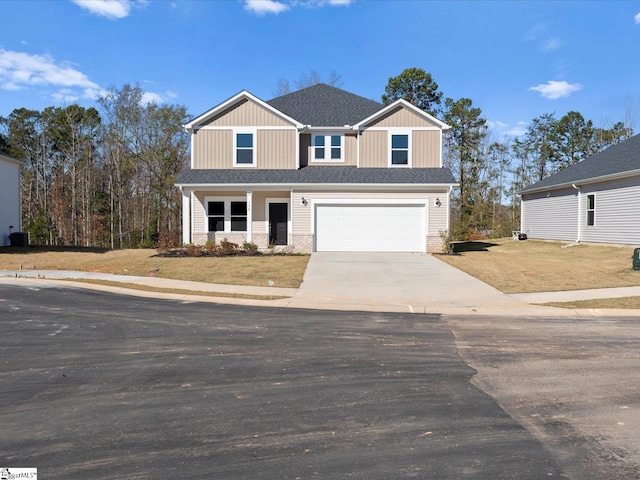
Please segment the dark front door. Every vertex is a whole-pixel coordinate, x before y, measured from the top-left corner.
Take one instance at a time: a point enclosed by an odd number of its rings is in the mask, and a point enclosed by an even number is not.
[[[288,233],[287,227],[288,209],[288,203],[269,203],[269,244],[282,245],[287,245]]]

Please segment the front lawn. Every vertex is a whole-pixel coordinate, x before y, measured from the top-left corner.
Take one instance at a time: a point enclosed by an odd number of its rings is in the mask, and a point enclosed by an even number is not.
[[[438,258],[506,293],[524,293],[618,287],[640,286],[640,271],[632,270],[632,256],[634,247],[628,246],[570,245],[566,243],[530,240],[516,241],[510,238],[505,238],[474,242],[459,242],[454,244],[454,250],[458,255],[438,255]]]
[[[258,286],[267,286],[269,281],[273,281],[275,287],[298,288],[301,282],[310,256],[303,255],[274,255],[211,257],[160,257],[154,249],[111,250],[83,248],[30,247],[25,248],[0,247],[0,269],[7,270],[31,269],[46,270],[71,270],[141,276],[153,276],[210,283]]]

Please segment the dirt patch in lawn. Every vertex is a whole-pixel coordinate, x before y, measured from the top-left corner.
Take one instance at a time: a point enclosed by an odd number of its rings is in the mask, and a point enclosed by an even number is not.
[[[591,245],[576,245],[564,243],[529,240],[519,242],[509,238],[475,242],[462,242],[454,244],[455,255],[438,255],[438,258],[460,269],[506,293],[524,293],[602,288],[636,286],[640,286],[640,271],[632,270],[632,256],[634,247],[627,247]]]
[[[157,256],[157,250],[149,249],[110,250],[79,248],[59,248],[37,247],[22,248],[2,247],[0,251],[0,269],[9,270],[31,269],[46,270],[70,270],[140,276],[147,276],[212,283],[238,285],[267,286],[269,281],[273,281],[273,287],[297,288],[301,284],[309,257],[304,255],[274,255],[211,257],[186,257],[170,258]]]

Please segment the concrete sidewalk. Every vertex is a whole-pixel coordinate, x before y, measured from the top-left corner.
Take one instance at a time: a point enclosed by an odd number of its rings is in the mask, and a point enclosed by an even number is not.
[[[640,295],[640,287],[611,288],[605,289],[508,295],[451,266],[431,255],[416,253],[372,253],[318,252],[311,257],[300,289],[263,286],[247,286],[214,284],[161,278],[59,270],[0,270],[0,283],[11,283],[30,280],[44,284],[72,278],[75,286],[132,295],[188,301],[202,301],[260,306],[361,311],[460,314],[539,316],[600,316],[604,315],[639,316],[640,312],[633,310],[599,310],[587,309],[575,310],[540,306],[531,304],[599,298],[615,298]],[[136,290],[129,288],[77,282],[87,279],[133,284],[158,288],[182,290],[189,293],[165,293]],[[264,298],[236,298],[220,296],[216,297],[216,293],[228,295],[250,295]],[[266,297],[284,297],[273,301]]]

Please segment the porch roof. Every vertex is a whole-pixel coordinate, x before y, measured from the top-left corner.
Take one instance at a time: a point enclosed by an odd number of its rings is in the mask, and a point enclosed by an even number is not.
[[[341,185],[403,185],[430,185],[453,186],[457,184],[450,170],[446,168],[363,168],[348,166],[311,166],[296,170],[274,169],[185,169],[175,183],[179,186],[214,185],[240,185],[259,184],[270,185],[279,184],[283,186],[321,184],[328,186],[332,184]]]

